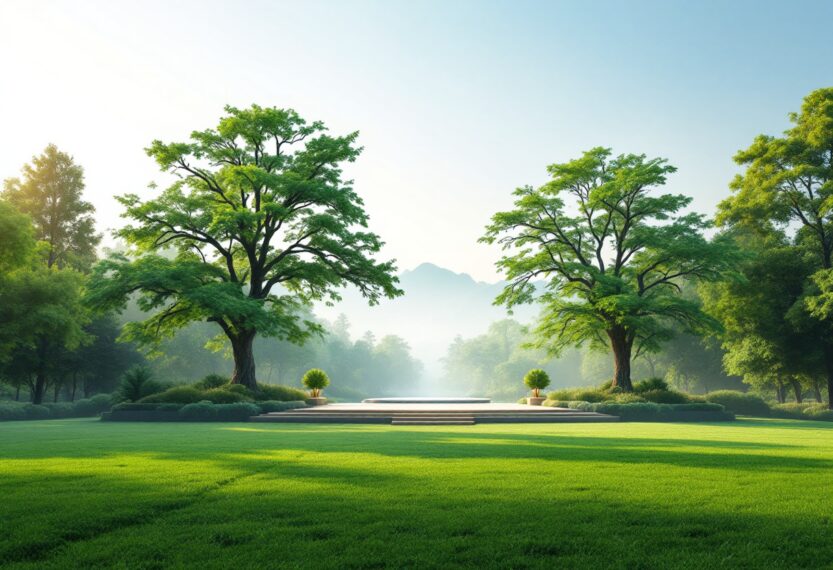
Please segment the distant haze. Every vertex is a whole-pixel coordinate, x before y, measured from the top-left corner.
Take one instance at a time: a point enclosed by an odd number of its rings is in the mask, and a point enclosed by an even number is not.
[[[539,309],[533,305],[520,307],[510,315],[505,308],[492,305],[494,300],[504,286],[503,282],[488,283],[476,281],[468,274],[455,272],[430,263],[423,263],[414,269],[402,272],[400,276],[400,288],[404,290],[404,296],[391,300],[385,300],[372,308],[355,290],[345,292],[343,301],[332,307],[318,306],[314,313],[330,322],[343,313],[351,324],[351,335],[355,338],[369,331],[379,338],[390,333],[404,338],[412,348],[415,357],[421,360],[425,368],[425,390],[440,389],[439,382],[443,372],[441,360],[456,336],[471,337],[485,333],[492,322],[510,317],[524,323],[532,322]]]

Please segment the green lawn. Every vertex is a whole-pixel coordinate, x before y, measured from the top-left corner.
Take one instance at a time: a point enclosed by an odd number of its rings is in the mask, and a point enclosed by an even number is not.
[[[162,567],[238,568],[310,567],[347,568],[479,566],[484,567],[703,568],[828,567],[833,559],[833,424],[790,421],[743,420],[729,424],[583,424],[479,425],[472,427],[417,427],[255,424],[169,424],[103,423],[89,419],[0,423],[0,565],[16,568]]]

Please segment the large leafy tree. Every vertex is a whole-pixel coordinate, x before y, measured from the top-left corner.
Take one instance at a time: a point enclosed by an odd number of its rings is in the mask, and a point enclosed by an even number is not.
[[[74,270],[59,271],[47,268],[33,258],[36,249],[31,222],[5,201],[0,200],[0,235],[9,249],[0,254],[0,365],[0,374],[16,385],[29,385],[34,403],[42,402],[51,375],[53,379],[58,354],[78,347],[87,337],[84,331],[85,315],[80,302],[82,276]]]
[[[817,396],[821,392],[816,380],[823,371],[820,347],[817,339],[824,334],[824,325],[810,318],[805,302],[807,281],[812,273],[812,265],[799,247],[792,245],[783,233],[775,230],[751,232],[736,229],[729,233],[748,254],[739,266],[742,279],[706,284],[700,288],[706,310],[723,323],[721,340],[725,353],[723,360],[727,372],[741,376],[745,382],[761,390],[774,389],[778,400],[783,401],[786,388],[792,386],[797,400],[801,401],[804,386],[810,387]]]
[[[721,240],[710,242],[701,234],[709,224],[700,214],[681,212],[692,201],[686,196],[669,194],[653,195],[652,191],[663,184],[675,168],[662,159],[630,154],[612,158],[609,148],[593,148],[577,160],[548,166],[551,180],[539,188],[526,186],[516,189],[514,209],[494,215],[482,242],[501,244],[506,253],[497,264],[510,281],[496,301],[509,307],[533,301],[537,294],[536,280],[546,280],[546,290],[540,297],[545,309],[536,330],[537,344],[557,353],[565,347],[589,342],[611,348],[615,363],[613,385],[631,391],[631,360],[643,351],[655,350],[673,334],[675,324],[685,330],[697,331],[718,326],[696,303],[681,296],[681,281],[715,280],[731,268],[734,257],[732,245]]]
[[[94,229],[94,206],[81,198],[84,188],[83,170],[69,155],[61,151],[54,145],[49,145],[41,155],[33,158],[31,164],[24,165],[22,178],[7,179],[4,184],[3,197],[32,219],[37,239],[46,243],[45,260],[48,267],[69,267],[83,271],[88,270],[96,258],[96,248],[101,239]]]
[[[104,308],[121,307],[132,293],[139,294],[139,307],[153,313],[151,317],[126,329],[127,337],[146,343],[153,342],[196,320],[216,323],[231,343],[234,360],[233,382],[256,388],[255,364],[252,349],[256,334],[302,342],[321,327],[298,316],[302,307],[315,300],[335,301],[342,286],[355,285],[371,304],[402,293],[397,288],[393,261],[379,262],[374,257],[383,245],[378,236],[366,230],[368,218],[351,182],[342,178],[342,165],[356,160],[362,148],[356,146],[357,132],[342,136],[330,136],[321,122],[308,123],[293,110],[253,106],[247,109],[228,107],[217,128],[192,132],[189,142],[173,143],[153,142],[147,150],[163,171],[175,175],[177,179],[156,197],[144,200],[133,193],[120,198],[132,223],[118,232],[134,249],[135,259],[117,255],[97,266],[89,291],[92,304]],[[175,252],[174,257],[159,255],[170,248]]]
[[[833,88],[815,90],[805,98],[800,112],[789,114],[793,126],[780,137],[763,135],[757,136],[750,147],[737,153],[734,160],[747,169],[730,184],[734,194],[719,205],[718,222],[728,226],[737,226],[758,229],[774,226],[785,231],[794,231],[793,240],[805,253],[814,271],[807,284],[809,294],[807,301],[814,313],[824,321],[829,321],[823,298],[814,301],[811,288],[819,288],[824,296],[827,282],[833,284],[829,276],[833,268]],[[833,335],[829,329],[817,336],[817,342],[822,351],[829,394],[833,392]]]

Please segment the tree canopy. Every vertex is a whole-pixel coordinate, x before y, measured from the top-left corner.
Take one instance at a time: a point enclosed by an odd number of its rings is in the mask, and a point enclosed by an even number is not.
[[[196,320],[216,323],[231,343],[235,364],[233,381],[255,388],[256,382],[252,343],[258,333],[300,343],[321,329],[315,322],[300,317],[301,309],[314,301],[336,302],[341,287],[356,286],[372,305],[384,297],[400,296],[393,262],[375,260],[383,244],[377,235],[366,230],[368,217],[351,181],[342,179],[343,164],[355,161],[362,149],[356,146],[358,132],[332,137],[321,122],[308,123],[292,110],[254,106],[247,109],[229,107],[216,128],[192,132],[189,142],[173,143],[154,141],[146,151],[163,170],[177,179],[157,196],[144,200],[134,193],[120,197],[131,223],[117,233],[132,247],[131,256],[114,256],[97,266],[89,297],[92,304],[104,308],[123,307],[130,294],[139,293],[139,306],[153,316],[128,327],[126,336],[148,344]],[[173,257],[161,254],[172,249]]]
[[[734,161],[747,168],[730,184],[734,194],[719,204],[718,222],[727,227],[741,227],[764,233],[773,228],[790,234],[795,247],[794,254],[805,256],[812,269],[804,284],[807,291],[805,303],[817,318],[826,321],[828,313],[825,300],[833,280],[830,275],[833,270],[833,88],[824,88],[812,92],[805,98],[800,112],[789,114],[793,126],[781,136],[759,135],[749,147],[737,153]],[[819,331],[816,341],[822,352],[829,393],[833,391],[833,332],[828,325]]]
[[[41,155],[33,157],[31,164],[24,165],[22,178],[7,179],[4,184],[3,197],[32,220],[37,239],[45,243],[45,259],[47,267],[56,266],[60,268],[69,267],[83,271],[88,270],[96,258],[96,250],[101,238],[95,231],[93,214],[95,210],[92,204],[83,200],[82,195],[84,188],[83,169],[67,154],[58,150],[55,145],[49,145]]]
[[[732,268],[736,256],[731,243],[723,240],[708,241],[702,233],[710,224],[701,214],[683,212],[692,199],[681,195],[668,194],[652,195],[652,190],[663,185],[675,168],[662,159],[630,154],[612,158],[610,149],[598,147],[585,152],[581,158],[547,167],[552,180],[538,188],[526,185],[515,190],[515,208],[494,215],[482,242],[500,244],[506,253],[497,264],[510,282],[496,301],[510,307],[540,298],[545,310],[536,330],[537,343],[556,353],[566,347],[588,342],[612,348],[615,362],[614,386],[631,390],[631,359],[644,351],[653,351],[674,334],[674,325],[694,332],[715,328],[718,323],[701,311],[698,305],[680,294],[682,281],[717,280]],[[545,280],[545,291],[539,295],[535,280]]]

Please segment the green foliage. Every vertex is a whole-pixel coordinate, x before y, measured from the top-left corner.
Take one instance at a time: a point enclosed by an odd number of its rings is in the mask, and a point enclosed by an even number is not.
[[[735,419],[733,415],[725,411],[722,405],[709,403],[661,404],[649,402],[645,403],[631,403],[623,404],[608,402],[589,404],[576,407],[578,409],[617,416],[623,421],[696,421],[700,418],[695,413],[704,412],[711,414],[720,413],[717,418],[711,415],[705,416],[710,420],[720,419],[727,420]]]
[[[151,395],[141,399],[141,403],[178,403],[182,404],[195,403],[205,400],[205,392],[198,389],[192,386],[175,386],[163,392]]]
[[[709,393],[705,396],[707,401],[723,405],[729,412],[741,415],[745,415],[765,417],[770,416],[770,407],[761,397],[756,395],[737,391],[724,390]]]
[[[258,401],[304,401],[308,395],[300,389],[286,386],[266,384],[261,383],[253,394],[254,398]]]
[[[230,379],[224,376],[217,374],[209,374],[201,379],[200,381],[194,384],[194,386],[200,389],[206,389],[217,388],[229,385],[230,383]]]
[[[184,421],[247,421],[249,417],[259,415],[262,411],[257,405],[250,403],[213,404],[209,402],[199,402],[183,406],[179,411],[179,417]]]
[[[144,366],[139,366],[129,369],[123,376],[115,396],[118,400],[122,401],[135,402],[147,396],[163,391],[164,387],[153,379],[152,371]]]
[[[319,369],[311,369],[306,372],[302,378],[302,384],[310,390],[312,397],[319,397],[322,389],[329,385],[329,378],[325,372]]]
[[[636,403],[641,403],[649,401],[646,397],[633,393],[623,393],[619,394],[616,394],[613,401],[617,403],[623,404]],[[654,401],[656,400],[649,400]]]
[[[667,175],[676,170],[663,159],[648,159],[643,155],[622,155],[612,160],[610,149],[594,148],[575,161],[548,166],[552,180],[537,189],[527,186],[516,189],[515,209],[495,214],[481,242],[500,244],[507,253],[497,264],[510,282],[496,301],[510,307],[536,299],[535,279],[548,278],[547,291],[539,296],[545,310],[536,330],[537,345],[557,354],[566,347],[590,342],[598,346],[611,346],[618,366],[615,382],[630,390],[629,361],[634,354],[655,350],[676,331],[671,325],[698,332],[717,330],[717,322],[701,311],[698,305],[680,295],[680,281],[716,281],[731,269],[736,257],[732,243],[720,238],[710,242],[702,234],[709,224],[701,215],[680,213],[692,200],[682,195],[651,195],[651,189],[664,185]]]
[[[51,419],[82,417],[94,417],[105,411],[109,410],[112,405],[112,396],[105,394],[100,394],[88,399],[83,399],[70,402],[47,403],[40,405],[11,401],[0,401],[0,421],[9,420],[28,420]]]
[[[634,392],[638,394],[650,391],[668,391],[669,387],[666,381],[660,378],[655,377],[634,383]]]
[[[641,392],[640,395],[645,401],[662,404],[681,404],[688,403],[689,399],[686,394],[680,392],[669,390],[654,389]]]
[[[178,411],[186,404],[168,403],[158,403],[136,402],[124,402],[114,405],[111,411]]]
[[[830,276],[833,265],[833,102],[833,88],[822,88],[805,96],[800,112],[790,114],[791,127],[781,137],[761,135],[756,137],[750,147],[737,153],[734,160],[747,169],[730,184],[734,194],[719,205],[718,221],[723,225],[760,235],[789,233],[793,235],[781,249],[785,258],[777,265],[784,277],[760,284],[767,302],[755,304],[755,287],[745,295],[750,300],[737,310],[750,310],[753,316],[752,334],[737,334],[726,365],[742,370],[749,383],[778,386],[778,375],[796,376],[796,372],[806,374],[809,366],[812,374],[819,375],[820,363],[833,358],[833,334],[828,317],[833,281]],[[815,320],[816,327],[800,326],[805,311]],[[833,375],[827,374],[828,392],[833,392]],[[791,274],[790,266],[801,265],[801,270]],[[779,328],[788,333],[779,335]],[[763,270],[768,267],[762,259]],[[732,314],[730,306],[725,312]]]
[[[570,388],[553,391],[547,394],[547,398],[552,400],[571,401],[600,402],[614,398],[613,394],[605,390],[590,388]]]
[[[266,401],[259,401],[256,405],[261,409],[263,413],[271,413],[303,408],[307,407],[306,401],[284,401],[268,400]]]
[[[540,390],[544,389],[549,386],[550,382],[549,375],[543,369],[532,369],[524,376],[524,384],[533,391],[534,397],[539,397]]]
[[[202,401],[198,402],[192,403],[183,406],[179,411],[179,418],[185,421],[214,421],[217,416],[217,406],[207,401]]]
[[[122,309],[131,293],[139,292],[139,307],[153,315],[125,330],[126,337],[150,345],[195,321],[216,322],[235,350],[235,381],[254,388],[254,364],[248,356],[256,333],[300,343],[322,330],[315,322],[300,317],[313,301],[336,301],[343,286],[354,285],[371,304],[400,294],[393,262],[376,262],[382,243],[378,236],[365,230],[368,220],[361,200],[348,181],[342,180],[342,166],[355,160],[362,150],[355,145],[358,133],[333,138],[320,122],[308,123],[290,109],[264,108],[254,105],[247,109],[228,107],[217,128],[193,132],[188,143],[166,143],[156,140],[146,150],[165,173],[175,174],[179,178],[158,196],[144,201],[137,195],[126,195],[119,198],[132,222],[117,233],[140,255],[135,259],[115,255],[96,267],[87,298],[93,306],[104,309]],[[177,253],[172,260],[159,253],[172,248]]]
[[[43,245],[46,266],[62,269],[67,267],[80,271],[88,270],[96,258],[96,248],[101,238],[95,233],[94,206],[81,198],[84,188],[83,169],[73,161],[72,157],[58,150],[55,145],[48,145],[42,155],[33,157],[32,163],[23,166],[23,179],[12,178],[5,181],[2,196],[33,221],[36,239]]]
[[[99,394],[87,399],[76,400],[74,403],[74,415],[77,417],[91,417],[96,416],[103,412],[107,411],[113,406],[113,397],[108,394]]]
[[[253,398],[244,393],[240,393],[239,391],[228,390],[227,388],[222,387],[207,390],[203,392],[203,398],[215,404],[228,404],[242,402],[252,402]]]
[[[4,245],[0,250],[0,275],[27,265],[35,248],[34,233],[30,219],[25,215],[21,213],[11,204],[4,200],[0,199],[0,243]]]

